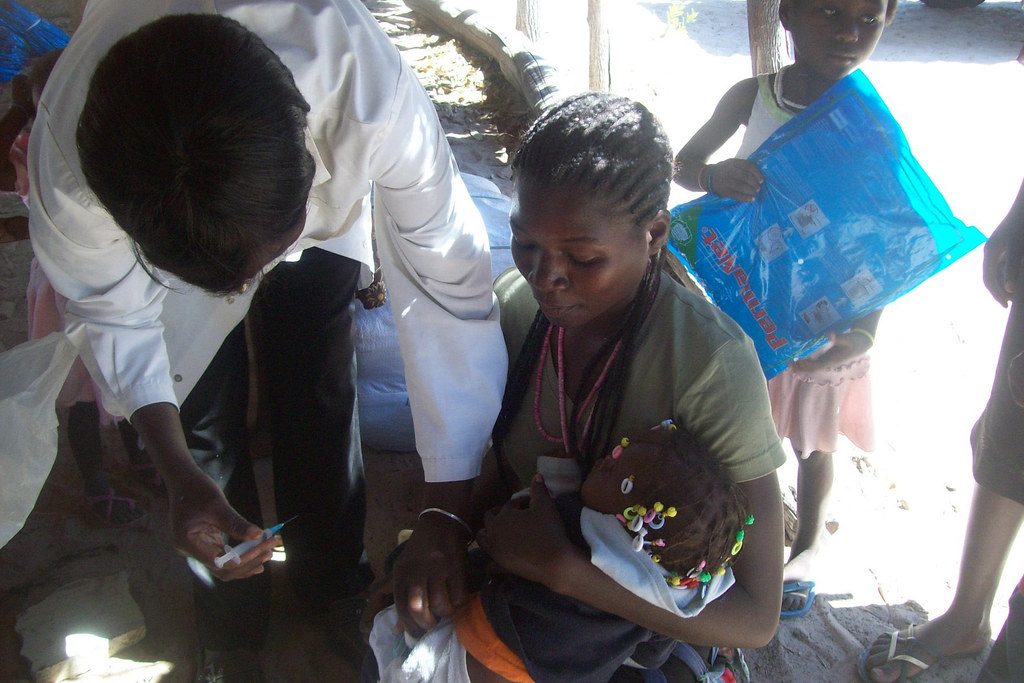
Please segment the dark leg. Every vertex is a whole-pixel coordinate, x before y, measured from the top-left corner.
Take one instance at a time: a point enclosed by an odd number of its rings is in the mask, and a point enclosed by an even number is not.
[[[239,513],[255,524],[262,525],[257,489],[249,455],[245,420],[248,389],[248,364],[243,325],[238,325],[228,336],[204,374],[181,407],[181,418],[189,448],[197,464],[223,489],[228,500]],[[208,650],[226,651],[240,648],[255,651],[262,648],[266,635],[270,610],[270,572],[265,572],[246,579],[224,582],[211,578],[205,568],[195,562],[189,562],[195,575],[194,586],[199,643]]]
[[[951,605],[945,612],[917,627],[915,647],[898,647],[895,654],[911,654],[929,665],[947,655],[977,652],[988,643],[990,636],[990,613],[1004,566],[1013,543],[1024,520],[1024,496],[1020,487],[1024,470],[1024,409],[1014,396],[1011,371],[1013,361],[1024,348],[1024,308],[1019,300],[1012,305],[996,368],[992,392],[984,412],[972,431],[971,442],[974,458],[975,488],[962,550],[957,586]],[[899,678],[901,667],[898,662],[885,663],[888,650],[888,636],[879,636],[867,651],[866,668],[877,683],[888,683]],[[1014,292],[1024,292],[1024,269],[1020,270]],[[910,667],[910,674],[915,673],[917,667]]]
[[[917,647],[899,647],[895,654],[909,654],[930,665],[944,656],[977,652],[987,644],[990,638],[989,617],[1000,577],[1011,546],[1024,518],[1024,506],[989,491],[981,486],[976,486],[969,515],[957,586],[952,603],[946,612],[918,626],[915,633]],[[877,639],[870,647],[867,668],[873,679],[880,683],[887,683],[898,680],[902,668],[899,662],[886,663],[888,635]],[[917,667],[910,667],[909,673],[914,673]]]
[[[83,478],[86,496],[99,496],[109,493],[110,486],[103,470],[102,449],[99,428],[98,406],[94,403],[86,402],[78,402],[70,407],[68,414],[67,434],[74,458]]]
[[[71,406],[68,413],[67,433],[72,453],[84,482],[84,491],[91,509],[106,523],[115,527],[129,524],[145,516],[145,511],[138,507],[134,500],[116,495],[103,469],[102,445],[99,428],[99,410],[97,404],[90,402],[78,402]]]
[[[820,548],[834,476],[833,454],[814,450],[807,458],[798,458],[797,499],[797,534],[790,551],[790,555],[784,570],[784,583],[812,580],[815,560]],[[810,594],[807,589],[783,593],[782,612],[796,612],[805,607]]]
[[[164,490],[163,482],[155,465],[149,455],[142,447],[139,441],[139,436],[128,420],[120,420],[117,424],[120,437],[129,461],[129,465],[135,477],[144,483],[160,491]]]
[[[796,538],[791,549],[790,558],[791,562],[808,550],[816,551],[823,531],[834,478],[833,454],[814,450],[807,458],[799,460],[798,467],[797,501],[798,527]]]
[[[351,306],[360,267],[357,262],[319,249],[307,249],[297,263],[280,262],[262,286],[258,298],[261,327],[260,342],[272,428],[274,482],[278,519],[282,521],[298,516],[282,530],[286,555],[286,570],[297,595],[316,611],[324,609],[335,599],[355,594],[367,584],[366,570],[360,564],[365,513],[365,493],[355,400],[354,349]]]

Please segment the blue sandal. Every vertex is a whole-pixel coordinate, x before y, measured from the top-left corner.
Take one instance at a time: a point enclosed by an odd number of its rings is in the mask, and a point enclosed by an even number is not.
[[[781,618],[796,618],[804,616],[809,612],[813,605],[816,596],[814,581],[790,581],[783,584],[783,594],[802,593],[806,595],[805,601],[802,607],[796,610],[782,610],[780,614]]]

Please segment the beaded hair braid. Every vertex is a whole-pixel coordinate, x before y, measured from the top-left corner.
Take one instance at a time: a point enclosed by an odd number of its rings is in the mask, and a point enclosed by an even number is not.
[[[748,517],[746,500],[741,490],[729,480],[717,459],[700,444],[692,434],[681,428],[655,430],[623,441],[626,449],[640,443],[652,443],[661,446],[660,458],[646,458],[632,475],[630,492],[624,496],[631,507],[641,506],[650,510],[656,502],[674,510],[663,526],[648,533],[645,540],[658,542],[656,546],[646,548],[665,569],[684,578],[691,574],[698,576],[704,572],[714,573],[730,565],[742,545],[743,531],[753,521]]]
[[[540,116],[525,133],[511,165],[516,182],[526,178],[552,189],[569,189],[604,206],[633,216],[638,231],[667,206],[674,160],[667,135],[655,117],[642,105],[629,99],[604,93],[585,93],[567,98]],[[577,453],[585,475],[597,457],[609,451],[615,419],[620,410],[624,387],[640,337],[639,332],[658,292],[661,255],[654,258],[620,327],[585,369],[580,387],[590,388],[600,371],[599,363],[621,339],[623,345],[615,358],[593,404],[592,430],[583,444],[578,442],[580,396],[573,397],[575,407],[568,436],[570,452]],[[500,458],[502,445],[523,400],[550,324],[539,311],[509,376],[502,407],[492,435],[495,449]]]

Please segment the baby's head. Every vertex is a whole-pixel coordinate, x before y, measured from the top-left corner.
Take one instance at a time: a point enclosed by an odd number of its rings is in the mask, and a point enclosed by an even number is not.
[[[552,191],[571,191],[576,195],[597,203],[609,213],[631,215],[637,226],[642,226],[667,207],[673,166],[673,154],[667,135],[659,122],[645,106],[630,99],[601,92],[588,92],[567,98],[542,114],[527,130],[513,159],[512,168],[517,187],[527,181]]]
[[[743,494],[727,476],[716,459],[688,432],[667,422],[659,427],[622,442],[612,453],[597,462],[581,487],[582,504],[603,513],[617,515],[634,537],[634,549],[647,551],[665,569],[678,575],[680,583],[693,585],[730,565],[741,547],[745,527],[750,523]]]

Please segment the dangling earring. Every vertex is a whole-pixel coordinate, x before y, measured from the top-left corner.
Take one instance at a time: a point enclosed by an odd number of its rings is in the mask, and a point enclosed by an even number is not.
[[[657,269],[660,258],[664,247],[656,253],[650,256],[647,270],[648,274],[653,272]]]

